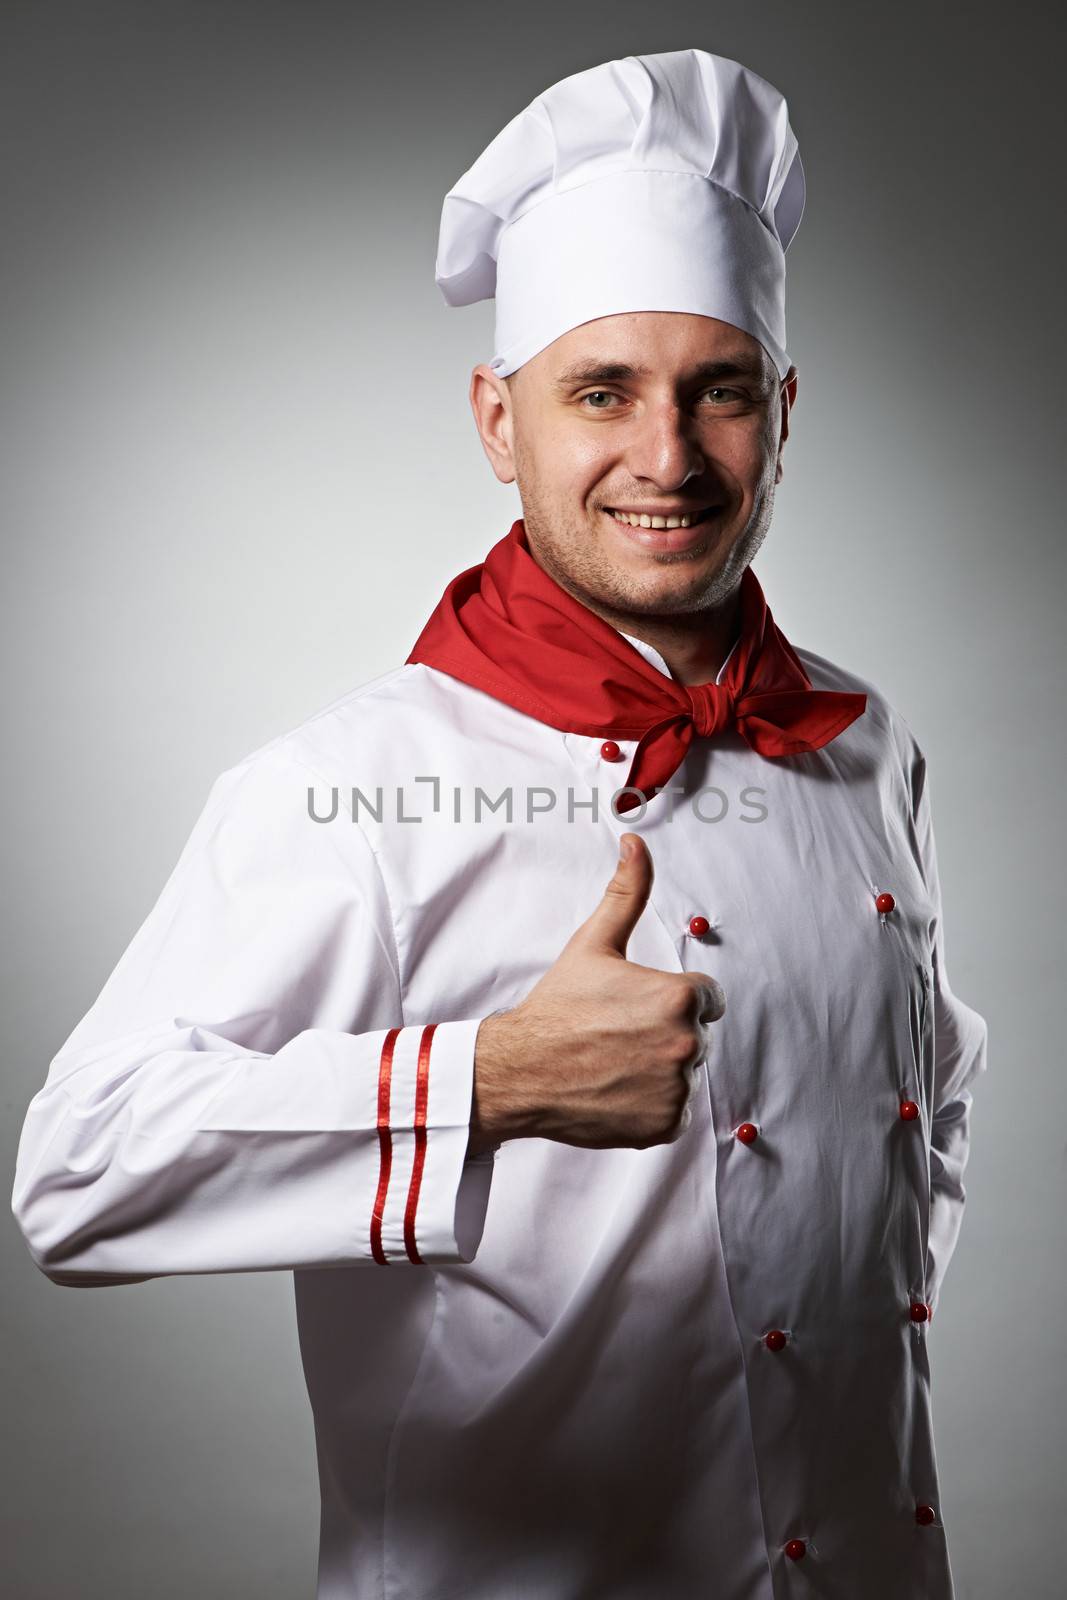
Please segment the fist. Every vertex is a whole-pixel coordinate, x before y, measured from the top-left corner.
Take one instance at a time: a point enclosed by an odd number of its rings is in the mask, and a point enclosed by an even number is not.
[[[644,1147],[673,1140],[688,1126],[688,1102],[712,1043],[711,1026],[723,1016],[726,996],[717,981],[706,974],[667,972],[629,961],[626,946],[649,898],[654,873],[651,857],[641,836],[627,832],[616,870],[594,912],[575,930],[552,966],[516,1008],[483,1020],[476,1039],[472,1151],[507,1137],[536,1136],[589,1148]]]

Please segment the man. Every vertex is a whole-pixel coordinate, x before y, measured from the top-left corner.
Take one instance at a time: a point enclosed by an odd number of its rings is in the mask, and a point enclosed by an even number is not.
[[[445,201],[437,280],[453,305],[496,295],[497,354],[472,374],[471,405],[493,471],[518,485],[524,515],[479,565],[453,579],[404,664],[356,690],[222,774],[161,897],[30,1105],[20,1149],[13,1208],[40,1269],[59,1284],[129,1283],[176,1273],[293,1269],[323,1498],[319,1600],[385,1595],[415,1599],[769,1600],[801,1591],[867,1600],[946,1599],[953,1592],[934,1456],[926,1340],[961,1221],[971,1082],[985,1065],[986,1024],[949,989],[925,760],[905,722],[873,687],[779,633],[750,565],[769,525],[798,378],[784,345],[784,250],[800,221],[804,182],[783,99],[751,71],[699,50],[611,62],[555,84],[502,131]]]

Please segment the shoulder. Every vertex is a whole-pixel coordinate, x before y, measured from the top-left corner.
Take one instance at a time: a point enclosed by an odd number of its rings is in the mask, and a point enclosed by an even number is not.
[[[439,670],[420,663],[406,663],[352,688],[252,750],[216,778],[211,795],[212,806],[247,811],[278,804],[278,799],[316,786],[316,793],[337,789],[345,795],[355,786],[369,793],[382,786],[413,780],[417,775],[460,771],[480,752],[491,751],[504,742],[516,747],[516,722],[526,725],[517,738],[529,740],[529,718],[499,700]]]
[[[352,688],[249,752],[230,771],[235,775],[255,769],[263,774],[296,768],[327,782],[349,781],[362,769],[401,749],[418,750],[432,733],[437,739],[457,722],[453,706],[457,693],[478,694],[454,680],[419,663],[406,663]]]
[[[902,772],[910,792],[915,796],[925,768],[925,758],[912,729],[904,715],[874,683],[840,664],[808,648],[793,646],[815,689],[864,694],[867,701],[865,712],[842,737],[854,732],[854,738],[868,748],[876,748],[880,759],[888,762]]]
[[[426,681],[427,668],[406,663],[347,691],[243,755],[214,776],[178,865],[185,872],[202,857],[213,863],[216,874],[228,881],[278,868],[288,874],[333,872],[337,853],[375,876],[361,827],[341,828],[308,825],[347,815],[350,785],[377,782],[398,748],[410,766],[413,746],[418,747],[420,728],[433,721],[435,686]]]

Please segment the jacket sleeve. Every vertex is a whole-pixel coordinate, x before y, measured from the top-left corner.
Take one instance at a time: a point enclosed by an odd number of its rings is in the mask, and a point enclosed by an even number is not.
[[[932,932],[933,1090],[930,1142],[930,1207],[926,1275],[926,1297],[931,1313],[935,1312],[948,1265],[957,1244],[966,1198],[963,1176],[970,1150],[971,1085],[986,1068],[987,1025],[983,1017],[953,994],[946,969],[942,907],[926,760],[914,744],[911,775],[914,827],[927,887],[935,911]]]
[[[126,1283],[175,1274],[455,1262],[470,1260],[480,1240],[492,1159],[466,1160],[478,1020],[406,1019],[390,908],[375,856],[358,822],[314,822],[308,803],[309,772],[272,744],[218,778],[169,879],[96,1001],[53,1060],[24,1117],[11,1206],[36,1264],[52,1282],[72,1286]]]

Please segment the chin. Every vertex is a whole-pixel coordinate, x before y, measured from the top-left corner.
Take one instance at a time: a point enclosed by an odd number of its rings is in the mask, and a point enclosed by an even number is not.
[[[662,581],[649,581],[647,572],[643,583],[635,574],[630,582],[623,581],[619,586],[620,595],[625,594],[627,608],[636,613],[651,615],[668,615],[700,609],[707,605],[710,591],[714,590],[718,573],[717,567],[702,567],[684,576],[672,579],[665,574]]]

